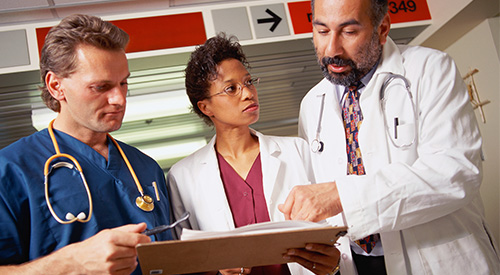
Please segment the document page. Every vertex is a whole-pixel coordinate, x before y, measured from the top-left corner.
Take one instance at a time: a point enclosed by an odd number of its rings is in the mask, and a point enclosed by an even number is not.
[[[182,229],[181,240],[190,240],[210,238],[219,237],[236,236],[257,234],[277,232],[283,232],[287,231],[307,229],[327,227],[331,225],[325,222],[319,222],[319,223],[304,221],[290,220],[285,221],[272,221],[260,223],[252,224],[231,230],[225,231],[206,231],[187,229]]]

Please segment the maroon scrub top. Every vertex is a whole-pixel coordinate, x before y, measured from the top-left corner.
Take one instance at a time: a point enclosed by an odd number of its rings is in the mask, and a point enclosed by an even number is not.
[[[251,224],[270,221],[270,219],[264,194],[260,153],[255,160],[245,180],[241,177],[223,157],[223,156],[217,153],[221,177],[232,214],[234,222],[235,228]],[[257,267],[253,267],[251,274],[260,275],[270,274],[285,275],[290,275],[290,272],[286,264],[278,264],[269,266]]]

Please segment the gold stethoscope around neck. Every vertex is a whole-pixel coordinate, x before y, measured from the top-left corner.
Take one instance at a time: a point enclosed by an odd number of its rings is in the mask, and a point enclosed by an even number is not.
[[[52,215],[60,224],[69,224],[78,221],[84,223],[88,222],[91,219],[93,208],[91,193],[85,178],[81,167],[78,161],[72,156],[68,154],[61,153],[53,131],[53,124],[55,120],[53,120],[49,123],[48,130],[49,134],[54,146],[56,153],[47,159],[44,166],[45,190],[45,200]],[[66,215],[66,220],[62,220],[54,211],[49,199],[49,176],[52,170],[62,167],[71,169],[75,168],[79,173],[87,193],[89,204],[89,212],[88,217],[83,211],[76,216],[69,212]],[[137,197],[135,202],[137,207],[144,211],[149,212],[154,209],[154,202],[151,196],[145,195],[142,187],[129,161],[124,152],[114,138],[113,139],[108,133],[107,135],[118,149],[130,172],[134,180],[140,195]],[[58,162],[52,165],[50,165],[53,160],[57,158],[61,158],[63,157],[72,161],[74,165],[68,162]],[[153,182],[153,186],[157,183]]]

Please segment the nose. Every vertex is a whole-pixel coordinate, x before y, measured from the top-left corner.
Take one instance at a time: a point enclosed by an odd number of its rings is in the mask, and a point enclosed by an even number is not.
[[[257,92],[255,86],[248,86],[243,84],[239,84],[238,88],[240,89],[241,93],[242,100],[250,99],[254,98]]]
[[[327,45],[325,52],[325,56],[335,57],[343,54],[343,48],[341,38],[334,34],[332,34],[328,40]]]
[[[108,99],[109,104],[112,105],[125,106],[126,102],[126,96],[128,92],[128,88],[125,84],[125,86],[121,86],[115,87],[112,89],[110,91]]]

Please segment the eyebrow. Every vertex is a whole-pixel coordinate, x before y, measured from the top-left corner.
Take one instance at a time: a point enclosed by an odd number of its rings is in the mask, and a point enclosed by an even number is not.
[[[352,20],[349,20],[338,25],[340,26],[337,27],[343,27],[351,25],[359,25],[360,27],[361,23],[360,22],[354,19],[350,19]],[[317,20],[313,20],[313,25],[319,25],[325,27],[329,27],[324,23],[322,22]]]
[[[234,79],[229,79],[223,82],[224,83],[231,83],[235,81]],[[252,75],[248,72],[244,77],[248,77]]]

